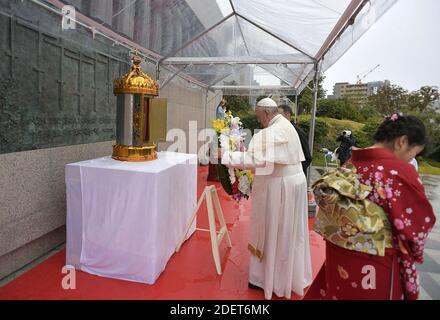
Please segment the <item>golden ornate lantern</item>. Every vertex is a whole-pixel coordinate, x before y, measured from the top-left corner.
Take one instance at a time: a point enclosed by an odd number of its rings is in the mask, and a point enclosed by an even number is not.
[[[131,71],[123,77],[114,81],[114,94],[117,95],[117,118],[116,143],[113,147],[113,153],[112,158],[116,160],[132,162],[140,162],[149,161],[157,159],[156,145],[150,142],[150,124],[149,114],[150,100],[159,95],[159,85],[140,69],[141,59],[136,53],[132,59]]]

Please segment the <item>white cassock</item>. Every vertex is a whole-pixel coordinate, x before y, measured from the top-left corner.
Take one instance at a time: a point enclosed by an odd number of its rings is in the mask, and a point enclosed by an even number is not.
[[[247,169],[255,168],[255,177],[252,193],[252,207],[249,248],[251,255],[249,282],[254,285],[264,289],[266,299],[271,299],[274,292],[278,297],[291,298],[292,291],[300,296],[304,296],[304,289],[312,283],[312,274],[309,241],[308,218],[307,182],[301,164],[304,159],[299,137],[292,124],[281,115],[277,115],[272,120],[267,128],[255,134],[251,141],[247,152],[226,152],[222,159],[223,164],[236,168]]]

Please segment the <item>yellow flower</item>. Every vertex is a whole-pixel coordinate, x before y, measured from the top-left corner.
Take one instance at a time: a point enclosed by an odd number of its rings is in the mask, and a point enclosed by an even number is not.
[[[250,170],[238,170],[237,175],[238,177],[245,176],[247,177],[250,183],[252,183],[254,179],[254,176]]]
[[[224,120],[220,119],[215,119],[217,120],[213,120],[212,125],[214,129],[217,133],[221,133],[226,127],[226,122]]]

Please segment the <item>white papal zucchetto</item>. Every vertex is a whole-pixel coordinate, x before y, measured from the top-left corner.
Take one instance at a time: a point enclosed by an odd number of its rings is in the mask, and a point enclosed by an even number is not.
[[[276,102],[270,98],[264,98],[257,103],[257,107],[268,108],[278,108],[278,106]]]

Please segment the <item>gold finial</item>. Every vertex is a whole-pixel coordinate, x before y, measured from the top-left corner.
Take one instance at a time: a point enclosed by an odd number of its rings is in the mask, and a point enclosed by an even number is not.
[[[137,49],[135,49],[134,54],[131,59],[132,63],[131,70],[128,74],[121,78],[114,81],[114,94],[135,93],[144,94],[152,96],[159,96],[159,87],[156,81],[155,81],[141,70],[141,64],[142,60]]]
[[[141,66],[140,65],[142,61],[141,57],[139,56],[139,52],[137,48],[134,49],[134,54],[131,59],[133,65],[137,66]]]

